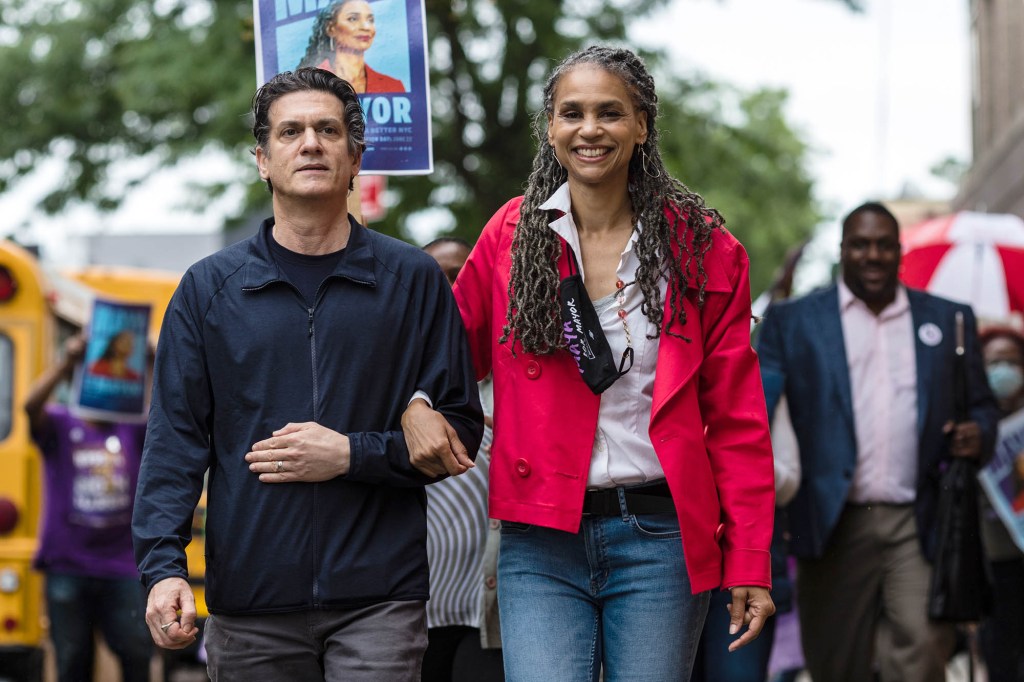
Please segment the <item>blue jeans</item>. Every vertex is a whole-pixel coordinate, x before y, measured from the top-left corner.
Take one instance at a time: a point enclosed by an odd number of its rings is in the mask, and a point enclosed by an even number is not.
[[[145,622],[146,597],[141,584],[137,579],[100,578],[52,573],[46,573],[47,612],[50,622],[50,635],[55,651],[59,682],[82,682],[91,680],[94,662],[94,629],[99,628],[107,644],[120,661],[124,682],[148,682],[150,661],[153,654],[153,644]]]
[[[580,532],[573,534],[531,525],[503,522],[499,566],[498,589],[506,679],[510,682],[597,681],[603,666],[605,682],[653,682],[688,680],[708,605],[709,593],[691,594],[676,515],[672,514],[629,515],[620,492],[621,516],[583,516]]]

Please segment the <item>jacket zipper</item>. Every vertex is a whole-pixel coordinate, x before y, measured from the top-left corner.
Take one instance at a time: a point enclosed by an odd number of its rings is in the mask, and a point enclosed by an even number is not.
[[[315,298],[314,306],[307,309],[308,315],[308,335],[310,346],[312,381],[312,418],[315,423],[318,416],[318,383],[317,356],[315,342],[314,313],[316,302]],[[318,507],[318,484],[313,483],[313,515],[312,519],[313,533],[312,594],[313,608],[319,608],[319,593],[318,576],[319,556],[317,539],[318,535],[317,511]]]

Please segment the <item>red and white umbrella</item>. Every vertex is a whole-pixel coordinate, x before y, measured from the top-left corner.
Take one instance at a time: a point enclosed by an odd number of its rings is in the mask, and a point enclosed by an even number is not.
[[[959,212],[922,222],[902,230],[901,241],[903,249],[901,277],[905,284],[951,299],[971,304],[977,316],[988,320],[1004,320],[1016,314],[1024,314],[1024,220],[1015,215]]]

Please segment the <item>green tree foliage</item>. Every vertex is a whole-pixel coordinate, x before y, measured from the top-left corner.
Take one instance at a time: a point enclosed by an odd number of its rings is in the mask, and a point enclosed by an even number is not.
[[[0,101],[4,102],[5,135],[0,136],[0,192],[5,191],[46,157],[66,158],[68,171],[41,207],[53,214],[78,201],[110,210],[155,167],[173,165],[183,159],[221,151],[251,169],[247,113],[256,78],[251,0],[0,0]],[[392,178],[389,185],[398,203],[377,229],[407,236],[409,216],[430,208],[447,217],[450,231],[473,240],[488,217],[507,199],[522,192],[536,144],[530,133],[531,116],[540,108],[541,89],[550,67],[568,52],[594,42],[625,42],[628,22],[667,3],[662,0],[425,0],[430,52],[435,169],[431,176]],[[785,250],[810,232],[817,218],[804,168],[806,149],[782,117],[783,94],[774,92],[743,94],[663,73],[659,76],[666,157],[677,175],[719,208],[752,254],[754,291],[764,286]],[[266,191],[250,170],[245,211],[268,204]],[[646,54],[653,67],[659,64],[658,54]],[[207,194],[225,189],[222,185],[204,188]],[[198,207],[206,194],[196,191]],[[149,164],[132,163],[143,156]]]
[[[68,170],[60,185],[44,199],[42,207],[53,214],[77,199],[105,210],[116,206],[130,187],[145,178],[122,171],[128,160],[148,155],[158,165],[168,165],[215,146],[241,155],[247,141],[244,115],[256,81],[251,3],[237,0],[0,0],[0,99],[4,109],[5,134],[0,137],[0,191],[34,168],[42,157],[54,156],[68,160]],[[113,169],[127,176],[111,182]]]
[[[755,295],[769,286],[776,270],[790,249],[807,239],[822,218],[812,197],[813,183],[805,167],[808,151],[807,145],[785,120],[783,109],[787,96],[784,91],[767,89],[746,94],[722,85],[662,78],[662,150],[667,164],[676,176],[722,213],[729,228],[745,246],[751,259],[751,285]]]
[[[930,169],[931,174],[936,177],[949,182],[955,185],[959,185],[970,168],[970,163],[960,158],[952,156],[948,156],[935,163]]]

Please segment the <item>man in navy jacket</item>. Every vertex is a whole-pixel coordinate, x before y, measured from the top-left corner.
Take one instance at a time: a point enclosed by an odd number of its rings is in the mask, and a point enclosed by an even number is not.
[[[976,336],[975,319],[969,307],[898,285],[900,246],[897,220],[884,206],[871,202],[852,210],[843,223],[841,282],[796,300],[777,304],[768,311],[757,343],[769,411],[784,393],[799,446],[802,474],[800,489],[788,508],[792,551],[799,558],[797,591],[805,658],[814,680],[872,680],[875,661],[883,681],[922,682],[944,678],[944,667],[952,646],[952,628],[927,621],[927,593],[936,541],[936,508],[941,470],[950,456],[982,457],[991,454],[998,417],[986,380]],[[962,316],[966,350],[969,421],[953,424],[953,380],[957,313]],[[876,630],[882,634],[880,649],[875,653]]]
[[[184,549],[207,470],[206,597],[211,614],[205,633],[211,679],[280,679],[417,680],[426,639],[424,603],[428,596],[424,485],[441,472],[457,475],[473,464],[464,452],[476,452],[482,433],[482,415],[461,319],[445,277],[431,257],[416,248],[366,229],[347,213],[347,196],[365,148],[363,115],[352,87],[326,70],[302,69],[279,75],[258,90],[253,100],[256,166],[272,192],[274,217],[265,221],[256,235],[197,263],[185,275],[166,313],[156,359],[152,406],[133,522],[136,557],[149,597],[146,619],[155,643],[166,648],[182,648],[196,639],[194,596],[188,584]],[[400,425],[401,415],[414,394],[428,394],[453,427],[458,457],[412,465]]]

